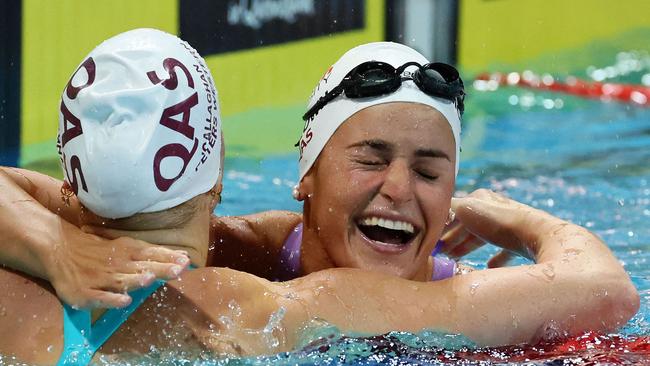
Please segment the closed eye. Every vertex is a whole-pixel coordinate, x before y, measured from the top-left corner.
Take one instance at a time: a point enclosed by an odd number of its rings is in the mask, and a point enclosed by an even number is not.
[[[357,163],[364,165],[373,166],[387,165],[387,162],[383,160],[379,160],[363,159],[356,159]]]
[[[415,172],[422,178],[428,181],[433,181],[437,179],[438,177],[438,176],[432,173],[430,173],[426,171],[419,170]]]

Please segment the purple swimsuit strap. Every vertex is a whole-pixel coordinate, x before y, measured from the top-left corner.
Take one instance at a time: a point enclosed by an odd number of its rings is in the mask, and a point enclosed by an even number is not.
[[[449,278],[454,276],[456,268],[456,263],[454,260],[442,257],[434,257],[433,271],[431,281],[435,281],[444,279]]]
[[[277,276],[277,280],[284,281],[297,278],[301,273],[301,264],[300,260],[303,224],[299,223],[289,234],[282,248],[280,258],[280,266],[281,270]],[[434,256],[440,251],[440,247],[445,244],[440,240],[432,252],[434,263],[432,276],[431,280],[434,281],[448,278],[453,276],[455,272],[456,262],[450,259]]]
[[[444,279],[452,277],[455,273],[456,269],[456,263],[454,260],[443,257],[438,257],[437,255],[445,244],[444,240],[439,240],[433,250],[431,254],[434,262],[433,266],[433,270],[432,274],[431,281],[435,281]]]
[[[299,223],[290,233],[285,242],[282,248],[280,258],[280,271],[277,276],[279,281],[284,281],[296,278],[301,274],[301,265],[300,260],[303,224]]]

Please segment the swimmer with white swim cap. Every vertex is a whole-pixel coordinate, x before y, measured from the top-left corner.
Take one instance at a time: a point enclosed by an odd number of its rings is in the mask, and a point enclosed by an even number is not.
[[[457,71],[449,65],[429,62],[415,50],[397,43],[379,42],[362,45],[347,52],[328,70],[314,90],[305,117],[305,127],[299,143],[300,152],[299,177],[301,182],[293,194],[299,199],[305,201],[303,246],[313,242],[325,249],[335,266],[371,269],[420,280],[445,278],[453,275],[453,262],[440,259],[427,262],[448,217],[450,200],[459,163],[461,118],[464,95],[463,84]],[[399,164],[400,170],[388,169],[393,163]]]
[[[223,156],[218,98],[212,77],[202,57],[187,43],[172,35],[153,29],[139,29],[123,33],[105,41],[90,52],[71,77],[61,96],[57,144],[64,173],[68,210],[82,208],[79,224],[100,226],[104,233],[115,238],[124,236],[159,244],[163,248],[185,251],[195,267],[204,267],[208,259],[209,221],[220,194]],[[28,343],[9,351],[22,361],[66,365],[88,364],[97,351],[105,355],[137,350],[133,337],[144,344],[156,345],[155,340],[147,340],[145,332],[152,333],[146,317],[155,316],[155,312],[137,310],[144,301],[163,303],[148,298],[151,294],[162,291],[163,281],[152,282],[151,274],[147,286],[130,294],[132,300],[125,308],[100,311],[79,310],[60,302],[43,283],[15,272],[2,271],[3,283],[12,288],[12,293],[24,293],[25,297],[8,299],[3,305],[11,309],[3,319],[39,318],[39,322],[21,325],[31,332],[48,329],[37,344]],[[123,275],[117,282],[124,289],[134,286],[132,282],[143,280],[139,272],[148,267],[130,262],[132,275]],[[202,296],[189,279],[177,301],[194,304],[193,296]],[[171,272],[177,277],[190,262],[183,256]],[[26,295],[35,291],[45,293],[30,307],[22,303],[36,300]],[[179,283],[169,282],[164,291],[178,291]],[[129,323],[128,332],[118,330],[124,322]],[[7,354],[7,342],[3,340],[3,353]],[[167,321],[175,321],[185,317],[179,316]],[[94,258],[99,263],[108,258]]]
[[[394,102],[411,102],[429,106],[443,115],[451,128],[456,147],[456,156],[459,156],[460,148],[461,117],[464,107],[464,85],[458,73],[452,66],[441,63],[430,64],[426,58],[411,48],[398,43],[386,42],[377,42],[362,45],[349,50],[325,73],[312,93],[305,116],[306,124],[299,144],[300,150],[299,180],[305,176],[318,157],[325,145],[341,124],[361,110],[376,105]],[[358,96],[348,97],[350,91],[334,96],[332,90],[342,83],[347,76],[348,90],[354,89]],[[455,174],[458,173],[459,159],[456,159]],[[355,70],[354,75],[347,75]]]
[[[142,29],[124,33],[103,42],[88,55],[71,78],[62,95],[60,107],[58,145],[66,181],[84,206],[98,216],[115,219],[124,218],[136,214],[160,211],[176,206],[212,189],[216,184],[221,172],[220,154],[221,144],[218,97],[210,72],[199,54],[185,42],[173,36],[153,29]]]
[[[539,341],[540,330],[552,325],[571,335],[582,331],[612,329],[628,320],[639,307],[639,297],[626,273],[606,246],[588,230],[486,190],[477,190],[467,197],[452,199],[460,152],[460,119],[464,106],[463,84],[453,66],[430,63],[416,51],[399,44],[382,42],[363,45],[346,52],[325,74],[316,87],[304,115],[305,127],[298,145],[300,149],[299,183],[293,196],[304,202],[303,215],[269,212],[236,219],[218,219],[224,244],[251,247],[251,237],[263,244],[269,259],[255,258],[259,275],[267,275],[266,268],[275,264],[277,277],[303,289],[291,294],[311,312],[330,306],[327,319],[342,329],[374,333],[431,329],[459,332],[484,345]],[[455,258],[463,256],[488,241],[504,249],[488,263],[489,267],[503,267],[511,255],[523,255],[535,263],[531,265],[473,271],[454,276],[453,267],[430,256],[442,236],[441,251]],[[616,302],[602,300],[585,289],[615,291]],[[554,282],[544,280],[549,268],[554,268]],[[290,228],[287,237],[280,237],[282,224]],[[567,261],[567,250],[579,255]],[[236,229],[242,227],[252,228],[245,235]],[[241,268],[250,271],[257,270],[242,263]]]
[[[312,160],[301,169],[301,182],[294,195],[305,202],[304,215],[285,212],[268,212],[237,218],[211,218],[212,241],[219,244],[219,254],[209,258],[208,264],[229,266],[268,278],[296,278],[279,284],[239,272],[220,269],[209,273],[225,280],[214,282],[215,276],[206,276],[201,296],[192,299],[198,304],[212,304],[206,316],[218,330],[218,336],[227,338],[243,354],[264,348],[254,344],[250,329],[264,327],[271,313],[284,308],[279,351],[288,349],[296,342],[295,335],[312,316],[329,322],[342,330],[375,334],[395,330],[417,332],[428,328],[464,334],[480,344],[489,345],[537,341],[541,330],[550,324],[569,335],[588,330],[609,330],[624,323],[638,308],[638,295],[622,267],[603,243],[584,229],[527,206],[481,189],[461,199],[451,199],[457,167],[459,143],[453,116],[462,112],[462,95],[450,69],[436,69],[446,82],[442,83],[434,74],[423,78],[428,69],[414,51],[392,44],[385,45],[406,58],[389,65],[400,72],[389,78],[391,68],[376,63],[385,61],[381,53],[361,57],[340,73],[344,76],[366,62],[373,61],[349,76],[376,81],[375,75],[385,76],[386,84],[363,87],[364,83],[327,80],[327,90],[318,90],[309,107],[307,118],[317,115],[310,123],[326,123],[321,146],[309,153],[309,130],[304,131],[303,155]],[[444,252],[460,256],[489,241],[510,252],[528,257],[536,263],[526,266],[482,270],[431,282],[437,264],[428,258],[446,225]],[[219,307],[227,312],[230,300],[240,306],[242,316],[235,327],[224,325],[218,316]],[[350,112],[324,121],[328,107],[347,99],[352,100]],[[395,98],[403,92],[406,87],[435,101]],[[190,288],[197,273],[203,269],[186,272],[182,282]],[[549,267],[554,269],[554,282],[544,280]],[[498,267],[508,255],[502,255],[490,264]],[[286,249],[290,242],[299,243],[298,252]],[[215,333],[205,332],[196,338],[204,340]],[[302,221],[305,235],[294,228]],[[606,290],[610,296],[592,296]],[[449,207],[454,207],[455,219],[450,214]],[[576,254],[567,259],[566,251]],[[364,108],[352,109],[367,102]]]

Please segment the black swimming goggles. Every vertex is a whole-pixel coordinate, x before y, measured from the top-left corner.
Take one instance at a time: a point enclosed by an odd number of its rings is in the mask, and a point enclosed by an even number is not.
[[[460,115],[463,113],[465,92],[463,83],[458,72],[453,66],[443,63],[430,63],[422,65],[416,62],[408,62],[396,69],[388,63],[376,61],[362,63],[350,71],[339,84],[330,91],[326,92],[303,116],[303,120],[307,121],[314,116],[328,103],[344,92],[346,97],[352,99],[378,96],[395,92],[405,80],[411,80],[425,93],[431,96],[443,98],[454,102]],[[411,66],[419,67],[414,72],[402,75],[406,69]]]

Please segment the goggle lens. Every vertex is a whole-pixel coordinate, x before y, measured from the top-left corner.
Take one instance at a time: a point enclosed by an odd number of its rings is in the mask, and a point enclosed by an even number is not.
[[[380,95],[392,92],[399,88],[400,82],[395,83],[395,69],[389,64],[378,62],[361,64],[350,72],[343,82],[345,94],[347,98],[360,98]]]
[[[419,72],[423,72],[427,78],[429,78],[433,80],[436,80],[443,83],[448,81],[437,71],[430,67],[423,69]]]

